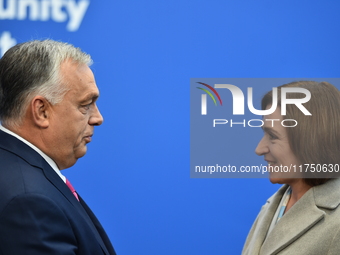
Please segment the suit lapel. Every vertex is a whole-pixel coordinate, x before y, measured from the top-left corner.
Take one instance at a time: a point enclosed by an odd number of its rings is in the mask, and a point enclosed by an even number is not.
[[[274,215],[284,193],[288,186],[286,184],[278,190],[267,202],[263,207],[249,234],[242,254],[246,255],[261,254],[276,254],[287,247],[300,237],[305,234],[326,216],[322,209],[333,210],[339,206],[340,202],[339,193],[336,191],[340,190],[340,179],[333,179],[322,185],[316,186],[307,191],[301,199],[284,215],[273,229],[270,234],[267,235],[268,230]]]
[[[259,254],[261,248],[266,238],[267,234],[269,228],[277,208],[285,191],[288,186],[284,185],[271,197],[267,201],[265,205],[264,204],[252,228],[245,245],[245,249],[242,254],[252,255],[253,254]]]
[[[268,236],[263,244],[260,254],[275,254],[282,250],[292,243],[304,234],[323,218],[324,218],[325,213],[321,210],[315,205],[314,193],[314,189],[312,188],[305,193],[303,197],[299,199],[296,203],[280,220],[276,225]]]
[[[91,221],[94,225],[100,236],[102,241],[103,241],[103,245],[101,245],[107,249],[108,250],[105,250],[106,253],[111,255],[115,255],[116,254],[112,245],[106,233],[97,218],[92,211],[87,205],[80,195],[78,195],[79,197],[80,203],[85,210],[88,216],[90,217]]]
[[[43,168],[44,173],[47,179],[62,193],[65,197],[76,209],[82,216],[92,230],[95,235],[98,242],[102,248],[102,249],[104,253],[109,255],[110,254],[107,249],[91,217],[87,212],[86,210],[81,204],[75,197],[67,186],[48,164],[46,161],[46,165]],[[114,254],[116,253],[111,253]]]
[[[33,166],[40,168],[43,172],[45,176],[60,192],[76,209],[85,220],[89,226],[92,230],[97,240],[101,246],[105,254],[110,254],[107,250],[100,235],[99,234],[97,229],[92,220],[81,204],[79,203],[70,190],[62,180],[46,161],[34,150],[30,147],[18,139],[13,136],[6,133],[0,130],[0,148],[4,149],[13,153],[20,157]],[[116,253],[111,253],[112,254]]]

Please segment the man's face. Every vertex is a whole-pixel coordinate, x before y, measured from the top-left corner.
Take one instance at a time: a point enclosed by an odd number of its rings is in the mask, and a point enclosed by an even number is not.
[[[47,154],[55,161],[60,169],[64,169],[69,167],[76,163],[77,159],[85,155],[87,149],[86,144],[91,141],[94,130],[94,126],[102,124],[103,119],[96,105],[96,101],[99,95],[98,89],[96,85],[93,73],[87,65],[79,65],[66,60],[61,66],[61,73],[63,82],[69,89],[60,103],[51,106],[50,119],[47,136],[44,141],[50,143],[44,145],[49,149]]]

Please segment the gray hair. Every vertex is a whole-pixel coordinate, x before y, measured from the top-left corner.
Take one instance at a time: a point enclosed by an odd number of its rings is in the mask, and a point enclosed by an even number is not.
[[[61,102],[68,89],[68,85],[64,83],[62,75],[60,73],[60,65],[67,60],[71,60],[78,64],[85,64],[89,66],[93,63],[90,56],[79,49],[70,44],[51,40],[35,40],[16,45],[8,50],[0,60],[0,120],[3,124],[10,125],[19,125],[22,120],[25,110],[31,99],[38,95],[45,97],[52,105]]]

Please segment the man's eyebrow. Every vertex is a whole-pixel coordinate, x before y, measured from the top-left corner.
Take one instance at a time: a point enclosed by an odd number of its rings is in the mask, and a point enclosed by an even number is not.
[[[81,102],[85,102],[90,100],[95,101],[98,99],[99,95],[98,93],[90,93],[84,97],[81,101]]]

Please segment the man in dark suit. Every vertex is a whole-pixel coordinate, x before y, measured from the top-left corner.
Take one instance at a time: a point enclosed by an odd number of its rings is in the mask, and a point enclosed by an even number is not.
[[[51,255],[56,254],[65,255],[78,254],[83,255],[116,254],[104,230],[93,213],[65,177],[59,171],[70,167],[76,163],[77,159],[85,155],[87,143],[91,141],[95,126],[102,124],[103,119],[96,105],[99,92],[92,72],[89,67],[92,61],[90,56],[69,44],[47,40],[43,41],[33,41],[17,45],[7,51],[0,61],[0,233],[0,255],[23,255],[27,254],[42,255]]]

